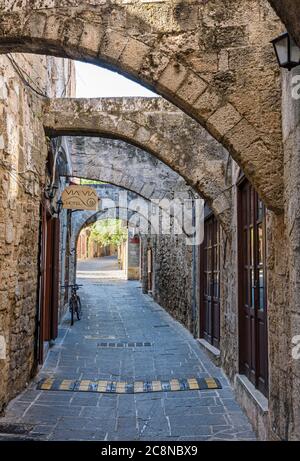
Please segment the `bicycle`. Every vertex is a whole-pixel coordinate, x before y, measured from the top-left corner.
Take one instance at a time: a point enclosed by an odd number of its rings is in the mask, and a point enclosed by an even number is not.
[[[69,310],[71,314],[71,326],[73,326],[74,322],[74,313],[76,313],[77,319],[77,320],[81,320],[82,314],[82,307],[80,298],[77,294],[77,290],[83,285],[73,284],[71,285],[63,285],[64,288],[71,288],[71,296],[69,302]]]

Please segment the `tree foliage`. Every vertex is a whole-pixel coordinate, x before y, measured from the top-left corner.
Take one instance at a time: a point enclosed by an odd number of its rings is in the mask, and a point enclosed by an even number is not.
[[[94,240],[94,241],[102,246],[113,245],[119,245],[123,242],[127,240],[127,228],[122,226],[122,221],[118,219],[106,219],[104,220],[98,221],[92,226],[92,230],[90,235],[90,239]]]
[[[85,179],[81,178],[80,180],[80,184],[83,185],[93,185],[102,184],[106,184],[106,183],[102,181],[96,180]]]

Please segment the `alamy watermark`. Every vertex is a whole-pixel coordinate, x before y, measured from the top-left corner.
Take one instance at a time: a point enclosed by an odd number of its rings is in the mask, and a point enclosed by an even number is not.
[[[292,98],[295,100],[300,100],[300,75],[296,75],[292,77]]]
[[[292,349],[292,355],[293,359],[298,360],[300,360],[300,335],[297,335],[292,338],[292,345],[294,346]]]
[[[6,358],[6,342],[4,336],[1,336],[0,334],[0,360],[5,360]]]
[[[172,199],[163,198],[162,200],[157,199],[145,200],[141,197],[130,200],[127,191],[120,191],[115,200],[106,197],[101,200],[101,211],[107,211],[109,217],[121,219],[127,222],[129,226],[137,228],[141,235],[181,235],[185,237],[185,241],[187,245],[199,245],[203,242],[204,230],[204,201],[199,198],[176,197]]]

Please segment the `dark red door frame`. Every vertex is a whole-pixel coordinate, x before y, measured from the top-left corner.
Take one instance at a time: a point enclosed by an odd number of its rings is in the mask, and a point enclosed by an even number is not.
[[[266,275],[266,234],[265,209],[256,192],[244,176],[238,181],[238,257],[239,263],[238,292],[239,314],[239,362],[240,372],[246,375],[251,382],[264,394],[268,396],[268,355],[267,332],[267,298]],[[263,289],[260,287],[263,281]]]
[[[211,213],[206,217],[204,225],[204,240],[200,248],[200,332],[200,336],[219,349],[220,337],[220,251],[219,238],[220,228],[215,216]],[[209,266],[208,264],[209,257]]]
[[[51,295],[52,293],[51,302],[50,339],[54,340],[58,335],[58,322],[59,296],[60,291],[59,274],[59,262],[60,240],[60,222],[59,218],[52,218],[52,236],[53,240],[52,245],[53,249],[52,254],[52,287]]]
[[[58,329],[58,316],[59,294],[59,219],[52,217],[46,203],[41,208],[41,232],[40,265],[40,280],[39,284],[40,288],[39,297],[38,345],[38,359],[39,363],[43,363],[44,359],[44,345],[45,341],[49,341],[57,337]]]

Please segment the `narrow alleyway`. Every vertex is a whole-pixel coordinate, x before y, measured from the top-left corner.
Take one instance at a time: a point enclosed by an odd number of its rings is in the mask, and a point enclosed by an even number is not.
[[[95,269],[95,262],[85,261],[80,263],[78,283],[84,284],[81,294],[83,305],[83,319],[70,328],[68,314],[60,330],[60,336],[51,350],[40,374],[26,391],[11,402],[1,423],[23,424],[28,437],[51,440],[187,440],[251,440],[255,439],[249,423],[236,402],[227,380],[221,371],[212,364],[186,329],[176,322],[158,305],[150,298],[142,293],[139,283],[122,280],[101,280],[92,274]],[[64,391],[38,391],[36,383],[44,377],[54,377],[58,379],[113,380],[118,381],[163,380],[207,377],[219,378],[223,388],[219,390],[204,390],[118,394]],[[129,347],[130,342],[143,343]],[[120,343],[121,347],[112,346],[113,342]]]
[[[118,260],[116,256],[104,256],[99,258],[93,258],[86,260],[78,261],[77,269],[78,267],[77,276],[78,278],[89,279],[97,278],[98,279],[125,279],[125,271],[119,269],[118,264]]]

